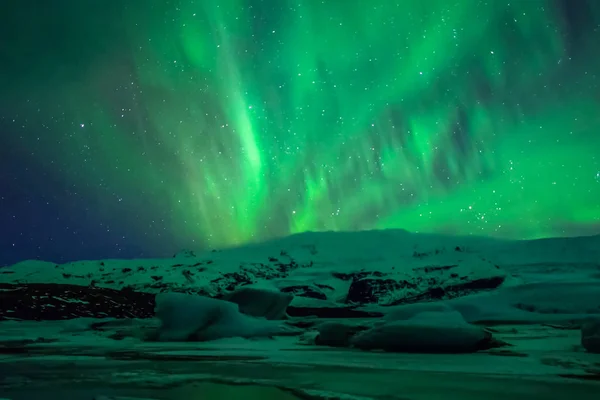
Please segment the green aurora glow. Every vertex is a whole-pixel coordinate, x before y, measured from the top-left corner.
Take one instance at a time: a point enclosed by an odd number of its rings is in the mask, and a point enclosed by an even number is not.
[[[46,41],[15,27],[11,78],[0,80],[20,100],[5,106],[26,117],[25,136],[14,139],[59,180],[84,187],[95,214],[110,215],[119,197],[131,210],[132,231],[149,228],[158,214],[167,221],[162,237],[214,247],[231,245],[309,230],[349,230],[398,227],[413,231],[529,238],[590,233],[600,227],[600,53],[593,49],[600,41],[600,2],[589,2],[585,20],[576,27],[562,15],[556,1],[547,1],[349,0],[181,1],[124,1],[122,6],[90,1],[28,16],[38,27],[37,35],[60,25],[62,30]],[[16,73],[26,58],[33,64]],[[26,46],[35,46],[35,54],[27,54]],[[48,51],[48,41],[61,44]]]

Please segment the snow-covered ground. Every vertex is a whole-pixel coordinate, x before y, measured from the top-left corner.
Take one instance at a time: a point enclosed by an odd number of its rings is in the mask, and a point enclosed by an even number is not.
[[[584,378],[600,374],[600,358],[595,354],[586,353],[577,348],[579,332],[540,326],[497,326],[498,337],[511,343],[514,347],[471,354],[447,355],[423,354],[400,354],[369,352],[302,345],[294,337],[259,340],[231,339],[202,343],[140,343],[132,339],[117,341],[106,338],[107,332],[65,332],[64,322],[5,322],[0,341],[45,338],[54,342],[29,345],[28,354],[7,354],[0,359],[5,397],[16,399],[91,399],[96,395],[118,394],[133,399],[190,399],[190,392],[203,399],[219,399],[223,392],[205,384],[210,382],[270,386],[287,390],[265,396],[260,390],[256,398],[285,399],[291,391],[296,398],[363,399],[564,399],[574,395],[579,399],[596,399],[600,389],[599,383]],[[251,398],[241,390],[237,398]]]
[[[485,238],[414,234],[399,230],[340,233],[306,233],[244,247],[200,253],[185,250],[168,259],[94,260],[60,264],[29,260],[0,270],[0,395],[11,399],[58,398],[91,399],[98,395],[153,399],[214,398],[234,396],[265,398],[458,399],[502,398],[529,399],[597,398],[600,393],[600,355],[583,349],[580,326],[600,317],[600,236],[522,241],[508,241]],[[213,341],[176,343],[147,341],[145,335],[161,323],[154,316],[156,293],[178,292],[224,299],[248,287],[279,293],[280,299],[269,305],[271,316],[281,306],[289,315],[283,323],[296,329],[298,335],[268,338],[227,338]],[[423,328],[423,334],[404,338],[409,341],[444,340],[467,331],[486,338],[464,354],[398,354],[398,343],[392,343],[393,352],[358,350],[360,337],[388,327],[413,332]],[[324,323],[330,323],[339,347],[324,347]],[[255,385],[232,394],[231,383]],[[248,294],[238,302],[242,315],[248,309]],[[253,314],[246,319],[257,324],[280,323],[256,318]],[[204,318],[190,305],[191,321]],[[225,323],[208,319],[213,329]],[[390,347],[389,331],[381,348]],[[235,309],[230,317],[237,324],[238,318]],[[189,302],[182,297],[184,313]]]

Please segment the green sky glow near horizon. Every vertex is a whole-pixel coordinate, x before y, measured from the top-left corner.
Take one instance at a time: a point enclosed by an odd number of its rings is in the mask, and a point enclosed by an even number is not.
[[[13,139],[25,148],[34,148],[34,159],[52,171],[56,179],[85,187],[95,213],[110,216],[119,201],[130,207],[132,231],[148,231],[161,218],[164,236],[217,248],[304,231],[403,228],[411,231],[485,235],[512,238],[534,238],[599,232],[600,222],[600,57],[594,47],[600,40],[600,6],[590,3],[586,33],[576,35],[554,1],[493,2],[432,0],[424,1],[265,1],[231,0],[216,2],[183,0],[170,2],[125,2],[125,6],[70,6],[57,22],[66,26],[56,40],[65,40],[58,52],[43,50],[43,65],[31,66],[18,81],[5,82],[16,93],[15,114],[28,115],[24,138]],[[15,49],[40,40],[28,37],[16,40]],[[43,135],[38,130],[42,124],[48,127]]]

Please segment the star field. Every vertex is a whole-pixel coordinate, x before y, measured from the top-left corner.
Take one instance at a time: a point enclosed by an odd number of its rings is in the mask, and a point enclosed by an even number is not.
[[[205,249],[240,244],[305,231],[399,228],[415,231],[516,238],[585,235],[600,231],[600,1],[358,0],[259,0],[87,2],[24,0],[10,3],[0,20],[0,55],[0,210],[2,263],[37,257],[54,260],[165,255],[183,248]]]

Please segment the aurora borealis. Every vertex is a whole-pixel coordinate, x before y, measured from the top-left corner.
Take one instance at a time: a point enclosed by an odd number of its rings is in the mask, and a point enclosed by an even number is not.
[[[304,231],[401,228],[413,231],[519,238],[583,235],[600,231],[600,1],[357,0],[89,1],[9,1],[0,14],[0,122],[2,169],[1,214],[7,251],[13,257],[72,258],[84,254],[108,256],[170,253],[181,248],[210,248],[235,245]]]

